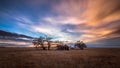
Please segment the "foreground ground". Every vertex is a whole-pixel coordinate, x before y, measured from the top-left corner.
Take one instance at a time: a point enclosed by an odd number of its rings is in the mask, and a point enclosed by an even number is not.
[[[47,51],[47,50],[45,51],[38,49],[37,50],[33,48],[0,48],[0,68],[120,68],[120,48],[90,48],[83,50],[75,50],[63,51],[53,50]]]

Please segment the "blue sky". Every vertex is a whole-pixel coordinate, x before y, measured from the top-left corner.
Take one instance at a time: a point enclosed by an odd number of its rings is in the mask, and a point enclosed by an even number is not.
[[[61,24],[62,21],[58,20],[59,23],[55,24],[54,21],[52,24],[51,22],[53,21],[49,21],[53,18],[58,17],[61,15],[59,14],[55,11],[54,11],[53,7],[55,3],[56,4],[60,2],[59,1],[51,0],[53,1],[45,0],[34,0],[36,1],[30,0],[31,1],[25,0],[20,0],[22,1],[14,0],[10,0],[12,1],[6,0],[1,0],[0,9],[1,7],[0,16],[0,20],[1,18],[0,25],[0,29],[12,32],[23,34],[35,37],[44,36],[44,34],[47,35],[52,36],[54,38],[61,38],[61,40],[63,36],[62,34],[68,35],[67,34],[71,32],[66,31],[68,30],[66,29],[71,29],[75,27],[75,25],[73,24],[67,23],[69,24]],[[77,33],[70,33],[73,34],[78,35]],[[59,34],[62,33],[61,35]],[[56,21],[57,23],[57,20]]]
[[[1,10],[0,13],[0,21],[1,19],[0,24],[0,28],[4,30],[11,31],[9,32],[14,32],[24,34],[31,36],[33,36],[37,37],[43,34],[39,33],[35,33],[32,31],[28,30],[29,28],[27,30],[27,26],[25,29],[24,26],[22,28],[22,25],[28,25],[26,26],[38,25],[40,23],[40,19],[44,16],[45,16],[50,13],[49,5],[48,5],[49,3],[36,6],[33,5],[33,6],[29,3],[28,2],[30,1],[25,0],[27,1],[21,0],[22,1],[16,0],[10,0],[12,1],[6,0],[1,0],[0,5]],[[42,7],[37,7],[39,6],[44,6]]]
[[[89,0],[0,0],[0,30],[2,30],[23,34],[34,37],[44,36],[47,35],[54,38],[56,40],[67,40],[71,41],[82,40],[86,42],[91,42],[96,40],[116,38],[120,37],[119,30],[120,30],[119,25],[120,27],[120,11],[119,6],[120,8],[119,0],[105,0],[107,1],[101,0],[97,0],[93,1]]]

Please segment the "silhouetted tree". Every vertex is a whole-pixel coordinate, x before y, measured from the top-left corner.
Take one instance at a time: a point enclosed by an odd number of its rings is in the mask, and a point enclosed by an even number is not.
[[[81,49],[82,50],[87,47],[83,41],[77,41],[74,46],[75,46],[75,49],[77,47]]]
[[[46,41],[48,42],[48,50],[50,50],[51,45],[51,41],[49,41],[53,38],[49,37],[46,37]]]
[[[43,50],[47,50],[46,49],[44,45],[45,38],[40,36],[38,39],[38,44],[40,44],[43,49]]]

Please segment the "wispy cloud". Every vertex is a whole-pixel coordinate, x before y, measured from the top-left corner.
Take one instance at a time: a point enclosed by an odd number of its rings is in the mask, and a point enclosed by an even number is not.
[[[32,35],[36,35],[38,36],[42,34],[46,35],[46,34],[51,36],[54,37],[59,40],[83,40],[88,42],[93,41],[100,39],[119,37],[120,37],[119,33],[120,27],[119,29],[120,23],[120,1],[118,0],[50,0],[52,1],[46,0],[28,0],[30,1],[24,0],[19,1],[11,0],[15,2],[13,2],[7,3],[4,1],[0,3],[6,3],[4,5],[3,5],[1,4],[0,5],[1,6],[5,6],[3,7],[2,7],[0,13],[2,20],[5,18],[4,22],[5,20],[5,23],[7,18],[11,19],[9,20],[7,20],[13,22],[13,24],[6,25],[12,27],[16,22],[17,24],[17,25],[22,32],[23,28],[25,30],[27,30],[33,33]],[[14,30],[16,29],[12,28],[10,29],[14,29]],[[5,5],[6,4],[8,4],[9,5]],[[2,25],[4,25],[3,22]],[[1,22],[0,24],[1,26]],[[17,28],[16,30],[18,30]]]
[[[55,24],[72,24],[76,25],[86,22],[86,21],[82,19],[80,21],[80,19],[76,17],[72,17],[71,15],[71,17],[63,16],[59,16],[57,17],[47,17],[43,18],[44,21]]]
[[[118,27],[120,24],[120,20],[119,22],[120,16],[120,1],[118,0],[105,0],[107,1],[101,0],[93,0],[95,1],[89,0],[69,0],[68,2],[66,1],[62,1],[54,7],[54,11],[55,9],[57,14],[58,13],[59,15],[63,15],[64,16],[63,18],[67,17],[71,17],[70,16],[75,18],[76,19],[78,20],[72,20],[72,19],[69,21],[73,22],[68,24],[77,24],[76,28],[69,31],[73,31],[76,32],[74,31],[81,33],[79,36],[79,39],[89,40],[90,42],[93,38],[94,40],[97,39],[102,38],[102,37],[111,33],[119,29]],[[68,20],[66,19],[65,19],[66,21]]]

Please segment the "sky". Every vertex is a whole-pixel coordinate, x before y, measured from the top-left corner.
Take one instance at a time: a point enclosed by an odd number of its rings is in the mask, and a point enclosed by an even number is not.
[[[96,41],[103,42],[103,41],[109,45],[111,40],[118,39],[115,41],[115,44],[119,45],[120,43],[118,43],[120,40],[120,0],[0,0],[0,30],[3,30],[16,33],[23,34],[34,37],[45,36],[47,36],[46,35],[51,37],[55,40],[59,40],[66,41],[66,40],[71,41],[82,40],[86,42],[92,42]]]

